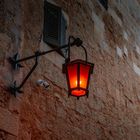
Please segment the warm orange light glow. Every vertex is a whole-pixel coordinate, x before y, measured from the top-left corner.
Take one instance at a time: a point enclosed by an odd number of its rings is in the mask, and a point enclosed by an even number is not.
[[[81,96],[85,94],[85,90],[78,90],[76,89],[72,91],[72,95],[79,96]],[[80,80],[80,87],[84,87],[85,83],[85,82]],[[74,87],[77,87],[78,85],[77,79],[75,82],[74,80]]]
[[[77,88],[78,84],[77,79],[75,82]],[[80,83],[80,87],[82,83],[82,82],[81,80]]]
[[[73,90],[72,93],[72,95],[78,96],[82,96],[85,95],[86,91],[82,90]]]
[[[84,95],[88,95],[88,91],[89,77],[91,73],[91,69],[93,68],[91,64],[87,62],[80,60],[77,60],[73,61],[67,64],[67,77],[69,89],[70,96],[71,95],[79,97]]]

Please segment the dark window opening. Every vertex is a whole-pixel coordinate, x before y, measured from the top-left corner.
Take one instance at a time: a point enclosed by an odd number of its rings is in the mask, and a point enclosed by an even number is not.
[[[100,2],[107,11],[108,9],[108,0],[99,0]]]
[[[5,25],[4,27],[5,21],[5,1],[4,0],[0,0],[0,31],[2,31],[3,33],[4,29]]]
[[[44,1],[44,24],[43,37],[43,41],[48,44],[53,48],[55,48],[59,47],[63,45],[65,45],[66,41],[66,21],[62,12],[62,9],[59,7],[49,3],[46,1]],[[62,52],[61,50],[57,52],[60,53],[63,57],[64,55],[63,50]]]

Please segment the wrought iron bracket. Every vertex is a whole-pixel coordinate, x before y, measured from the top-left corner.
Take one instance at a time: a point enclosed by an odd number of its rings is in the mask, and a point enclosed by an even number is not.
[[[13,68],[14,70],[24,67],[19,63],[21,62],[35,58],[35,63],[27,75],[23,80],[19,86],[17,86],[17,82],[15,80],[14,83],[10,86],[10,90],[11,94],[13,94],[15,96],[19,93],[23,93],[23,91],[21,89],[24,85],[37,66],[38,64],[38,59],[39,57],[55,51],[61,50],[62,49],[67,48],[68,52],[68,56],[69,57],[65,58],[67,62],[68,61],[70,60],[70,47],[74,46],[81,47],[83,48],[85,52],[86,60],[87,62],[87,54],[86,50],[83,46],[82,44],[83,44],[82,40],[78,39],[80,38],[75,38],[72,36],[70,36],[68,42],[68,44],[59,47],[48,51],[40,52],[39,51],[35,52],[35,54],[28,57],[27,57],[20,59],[19,58],[19,54],[17,53],[12,57],[9,58],[9,62]]]
[[[23,91],[21,89],[30,76],[33,72],[37,66],[38,64],[38,56],[39,52],[35,52],[35,57],[36,55],[35,59],[35,63],[31,69],[22,82],[19,86],[17,86],[17,82],[15,80],[13,84],[13,85],[10,86],[11,95],[12,93],[16,98],[17,93],[23,93]],[[16,64],[15,62],[11,64],[13,64],[14,67]],[[20,65],[20,64],[19,63],[19,65]],[[17,65],[17,67],[18,67],[18,66]]]
[[[8,59],[10,64],[11,64],[14,70],[16,70],[23,67],[20,63],[17,63],[17,62],[19,59],[19,54],[17,52],[13,57],[9,57],[9,59]]]

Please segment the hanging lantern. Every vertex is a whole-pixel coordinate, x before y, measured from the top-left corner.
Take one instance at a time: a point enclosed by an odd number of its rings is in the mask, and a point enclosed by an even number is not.
[[[82,96],[85,96],[85,94],[88,98],[88,91],[89,93],[88,89],[90,77],[90,73],[91,75],[93,72],[93,70],[94,64],[81,60],[77,59],[79,60],[76,60],[69,62],[65,64],[64,65],[63,69],[66,74],[66,75],[68,86],[69,95],[76,96],[78,98]]]
[[[35,54],[21,59],[17,59],[18,55],[18,52],[14,57],[10,57],[9,60],[10,64],[15,68],[13,69],[22,67],[23,66],[19,63],[21,62],[35,58],[35,63],[29,72],[23,80],[20,85],[17,85],[15,80],[14,82],[9,88],[12,94],[16,97],[17,93],[22,93],[21,89],[37,66],[38,64],[38,58],[43,55],[56,51],[60,51],[62,49],[67,49],[67,54],[66,62],[63,66],[63,72],[66,73],[67,80],[68,86],[69,95],[76,96],[79,100],[79,97],[84,96],[86,95],[88,98],[88,89],[90,77],[93,71],[94,64],[87,62],[87,53],[86,49],[83,45],[82,46],[83,42],[80,38],[74,38],[73,36],[69,36],[68,43],[69,44],[64,45],[54,49],[45,51],[44,52],[36,51]],[[85,54],[85,61],[83,60],[78,59],[73,61],[70,61],[70,48],[73,46],[81,47],[84,50]],[[40,42],[41,40],[42,34],[39,40]]]

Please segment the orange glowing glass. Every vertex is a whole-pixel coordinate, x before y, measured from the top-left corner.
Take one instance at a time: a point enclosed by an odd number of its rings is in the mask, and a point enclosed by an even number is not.
[[[92,74],[94,64],[81,60],[75,60],[71,62],[70,62],[66,64],[65,63],[65,68],[63,69],[65,69],[68,85],[69,91],[69,95],[76,96],[76,97],[80,97],[86,95],[88,96],[88,88],[90,76],[91,72]]]

